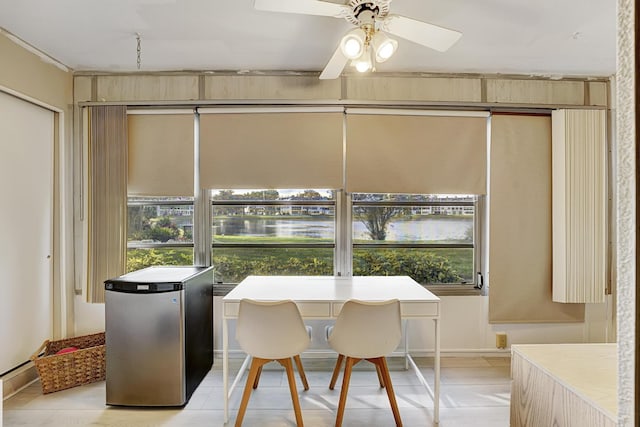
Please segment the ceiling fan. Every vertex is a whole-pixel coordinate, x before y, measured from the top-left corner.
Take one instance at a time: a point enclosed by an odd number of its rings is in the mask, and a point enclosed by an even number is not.
[[[403,16],[388,13],[391,0],[349,0],[347,4],[340,4],[317,0],[255,0],[254,6],[257,10],[327,16],[345,19],[356,27],[345,34],[331,58],[320,75],[320,79],[336,79],[349,61],[358,71],[363,72],[375,70],[375,64],[383,62],[390,58],[397,49],[398,42],[387,35],[388,33],[442,52],[446,51],[462,36],[460,32]]]

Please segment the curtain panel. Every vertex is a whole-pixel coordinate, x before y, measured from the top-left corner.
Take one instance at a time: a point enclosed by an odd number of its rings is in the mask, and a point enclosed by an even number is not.
[[[127,211],[127,123],[126,106],[98,106],[90,107],[89,122],[89,141],[88,226],[88,235],[87,302],[104,303],[104,280],[124,274],[126,267]]]
[[[607,272],[608,236],[607,229],[607,147],[606,110],[555,110],[552,114],[553,144],[553,299],[558,302],[575,303],[604,303],[608,277]]]
[[[489,323],[502,323],[584,322],[584,304],[565,304],[552,302],[552,207],[551,116],[503,115],[494,114],[491,119],[489,211]]]

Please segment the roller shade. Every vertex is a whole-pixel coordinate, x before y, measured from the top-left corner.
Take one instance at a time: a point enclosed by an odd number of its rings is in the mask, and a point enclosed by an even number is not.
[[[573,322],[584,320],[584,304],[565,304],[552,302],[552,209],[551,118],[547,116],[494,115],[491,120],[490,192],[489,257],[489,323]]]
[[[343,110],[299,110],[292,112],[281,110],[252,110],[226,109],[228,110],[201,111],[200,120],[200,182],[202,188],[249,188],[342,188],[343,176]]]
[[[148,112],[128,112],[128,153],[129,157],[127,190],[129,195],[152,196],[193,196],[194,192],[194,115],[192,111],[186,110],[182,113],[156,112],[152,114]]]
[[[346,188],[348,192],[445,194],[486,194],[487,113],[475,113],[437,112],[411,111],[401,112],[397,110],[387,113],[370,110],[347,109],[346,128]]]

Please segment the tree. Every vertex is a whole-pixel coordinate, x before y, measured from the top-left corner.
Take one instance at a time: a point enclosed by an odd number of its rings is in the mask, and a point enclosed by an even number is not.
[[[140,239],[140,233],[144,226],[146,218],[143,217],[143,206],[129,206],[128,209],[128,222],[127,220],[129,237],[135,240]],[[147,219],[146,224],[149,224]]]
[[[144,236],[153,240],[163,242],[163,243],[169,241],[169,240],[178,238],[180,234],[180,231],[176,225],[169,216],[165,216],[158,219],[149,229],[144,231]]]
[[[158,226],[154,226],[149,230],[148,234],[151,239],[155,241],[163,242],[164,243],[170,240],[175,239],[179,236],[179,230],[175,228]]]
[[[293,196],[293,199],[298,200],[321,200],[323,199],[322,195],[318,192],[314,190],[305,190],[301,193],[299,193]]]
[[[171,218],[167,216],[163,216],[158,219],[156,223],[156,226],[160,227],[171,228],[176,229],[177,227],[173,222]]]
[[[276,190],[254,190],[241,195],[240,199],[245,200],[278,200],[279,196],[279,192]]]
[[[214,201],[215,200],[232,200],[236,198],[236,197],[233,190],[219,190],[219,192],[213,196]]]
[[[388,225],[391,219],[403,212],[402,209],[397,207],[383,206],[375,206],[373,207],[364,207],[356,208],[356,214],[360,220],[365,226],[372,240],[384,241],[386,238]]]
[[[128,207],[128,228],[129,238],[135,240],[143,239],[146,232],[150,229],[151,225],[150,219],[156,216],[157,211],[155,206],[132,205]]]

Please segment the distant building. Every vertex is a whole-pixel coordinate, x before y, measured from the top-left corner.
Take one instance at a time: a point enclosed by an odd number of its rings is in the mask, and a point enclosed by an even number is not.
[[[168,216],[193,216],[194,212],[194,208],[193,205],[158,205],[157,208],[157,217]]]

